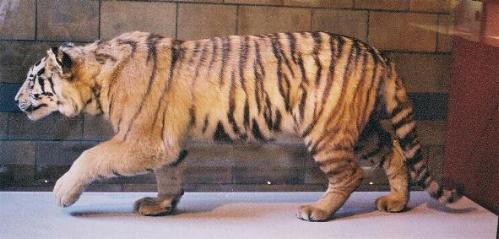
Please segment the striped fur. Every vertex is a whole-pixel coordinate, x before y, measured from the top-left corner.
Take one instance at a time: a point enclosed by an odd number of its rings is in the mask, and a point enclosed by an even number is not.
[[[377,200],[378,209],[390,211],[401,211],[407,202],[408,170],[412,180],[427,189],[431,195],[444,203],[455,201],[460,196],[454,191],[445,190],[429,176],[426,163],[421,156],[421,147],[416,136],[414,114],[405,89],[392,63],[375,49],[358,40],[325,32],[283,33],[254,36],[233,36],[183,42],[148,33],[136,32],[124,34],[106,42],[99,41],[83,46],[64,45],[48,52],[48,56],[42,60],[44,73],[36,74],[39,80],[28,80],[15,98],[29,116],[37,110],[27,111],[26,107],[40,105],[30,97],[30,85],[51,79],[56,86],[52,98],[56,106],[43,107],[47,112],[58,111],[69,116],[76,115],[83,110],[93,113],[102,113],[112,124],[116,134],[112,139],[84,152],[68,172],[58,182],[54,190],[61,205],[70,205],[74,202],[87,184],[98,178],[142,173],[175,163],[187,138],[232,141],[272,141],[279,132],[293,133],[301,137],[321,169],[329,178],[329,189],[317,203],[301,207],[298,218],[314,221],[327,219],[339,208],[361,181],[362,171],[355,160],[356,156],[363,155],[359,141],[373,136],[379,139],[379,148],[389,148],[390,154],[384,165],[390,180],[392,191],[389,198]],[[391,136],[378,122],[387,118],[393,125],[395,134]]]

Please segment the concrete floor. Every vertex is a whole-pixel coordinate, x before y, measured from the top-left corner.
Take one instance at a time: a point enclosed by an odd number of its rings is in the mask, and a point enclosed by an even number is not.
[[[57,207],[51,192],[0,192],[0,238],[173,238],[287,238],[435,238],[454,238],[479,239],[496,238],[498,217],[466,198],[449,208],[442,208],[424,192],[415,192],[411,193],[410,211],[394,214],[378,212],[374,208],[373,203],[376,197],[386,194],[381,192],[355,192],[330,222],[314,223],[297,220],[294,215],[299,205],[316,200],[322,194],[297,192],[287,193],[186,193],[181,201],[176,215],[161,217],[145,217],[134,214],[131,207],[135,200],[144,196],[153,196],[153,193],[84,193],[75,205],[64,209]]]

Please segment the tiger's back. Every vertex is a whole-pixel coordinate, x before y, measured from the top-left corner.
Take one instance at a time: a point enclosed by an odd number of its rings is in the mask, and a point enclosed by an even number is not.
[[[378,93],[379,82],[385,72],[386,63],[376,50],[362,42],[334,34],[317,32],[315,33],[292,33],[257,36],[237,36],[185,42],[179,46],[179,58],[173,69],[173,81],[187,85],[187,91],[191,91],[191,107],[189,108],[191,133],[194,137],[224,139],[273,140],[273,133],[281,130],[299,135],[304,137],[326,129],[331,124],[347,125],[343,121],[350,122],[354,120],[349,130],[354,136],[360,133],[374,109]],[[353,138],[352,143],[357,139]]]

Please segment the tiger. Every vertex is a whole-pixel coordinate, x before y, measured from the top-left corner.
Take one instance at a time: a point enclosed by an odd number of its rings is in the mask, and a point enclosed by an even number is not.
[[[405,209],[409,199],[410,181],[426,189],[432,197],[444,204],[455,202],[461,197],[460,189],[445,188],[431,176],[416,133],[416,122],[412,104],[394,63],[377,49],[358,39],[326,32],[302,32],[216,37],[207,39],[183,41],[148,32],[129,32],[109,40],[100,40],[79,46],[69,42],[47,50],[46,56],[30,68],[26,79],[14,98],[20,109],[32,120],[37,120],[57,111],[66,117],[74,117],[84,112],[95,115],[100,114],[110,122],[114,131],[114,137],[83,152],[57,181],[53,190],[58,204],[66,208],[77,201],[87,185],[95,181],[120,176],[129,176],[154,172],[158,180],[158,197],[142,198],[135,202],[135,209],[139,214],[152,216],[172,214],[184,191],[165,193],[160,189],[169,181],[164,177],[166,170],[175,170],[187,154],[185,150],[186,141],[191,139],[228,142],[271,142],[281,133],[291,134],[299,137],[315,162],[328,179],[327,190],[316,202],[300,206],[296,216],[305,221],[328,221],[361,183],[364,173],[357,160],[362,153],[363,139],[378,138],[379,148],[388,148],[388,153],[381,164],[389,180],[390,193],[375,200],[378,211],[399,212]],[[381,121],[388,121],[388,127],[382,127]]]

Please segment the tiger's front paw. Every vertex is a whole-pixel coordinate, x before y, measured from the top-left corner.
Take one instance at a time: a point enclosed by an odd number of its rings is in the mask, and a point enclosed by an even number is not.
[[[144,216],[161,216],[173,214],[179,199],[179,196],[165,196],[157,198],[149,197],[142,198],[135,202],[134,206],[134,210],[140,214]]]
[[[67,207],[73,204],[78,200],[84,189],[88,183],[82,180],[74,173],[68,170],[62,177],[58,179],[56,183],[53,191],[55,195],[58,205],[63,207]]]

